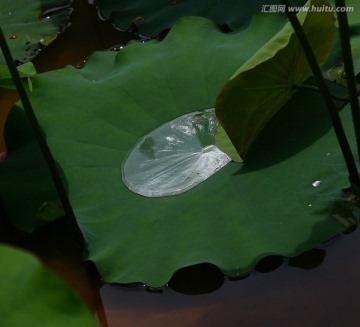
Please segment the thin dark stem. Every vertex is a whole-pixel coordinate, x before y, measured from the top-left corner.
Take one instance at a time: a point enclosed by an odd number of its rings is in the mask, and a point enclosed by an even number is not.
[[[305,84],[295,84],[292,86],[296,89],[301,89],[318,92],[319,93],[321,93],[319,87],[311,85]],[[331,93],[331,96],[334,100],[346,102],[350,100],[349,96],[342,96],[335,94]],[[360,90],[357,91],[360,92]]]
[[[356,81],[354,72],[354,68],[350,40],[350,34],[347,16],[347,12],[342,12],[338,11],[337,15],[339,26],[342,50],[343,57],[349,96],[355,133],[357,145],[358,155],[360,160],[360,109]],[[345,8],[346,6],[345,0],[335,0],[336,7],[340,7]]]
[[[360,180],[353,154],[345,133],[338,111],[333,100],[315,56],[299,21],[295,13],[288,10],[291,5],[289,0],[281,0],[282,4],[286,6],[286,13],[289,20],[292,25],[305,54],[313,74],[315,78],[324,100],[330,116],[335,132],[339,144],[348,170],[350,182],[360,187]]]
[[[4,35],[1,26],[0,29],[0,44],[2,51],[18,93],[20,97],[22,104],[35,137],[39,145],[41,151],[44,157],[56,188],[58,192],[61,203],[67,216],[75,220],[74,214],[72,209],[63,183],[55,162],[46,141],[35,115],[30,101],[15,65]]]

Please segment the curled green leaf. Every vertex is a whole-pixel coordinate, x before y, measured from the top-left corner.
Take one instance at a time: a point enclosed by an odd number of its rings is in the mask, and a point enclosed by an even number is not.
[[[312,74],[301,46],[289,22],[287,25],[242,66],[236,72],[232,77],[223,87],[216,100],[216,114],[220,122],[240,156],[244,159],[253,142],[270,119],[286,104],[296,91],[294,87],[303,82]],[[334,28],[334,14],[330,12],[318,12],[311,10],[304,10],[298,14],[299,19],[312,47],[320,65],[324,63],[328,56],[333,44]],[[307,3],[307,7],[316,6],[322,6],[328,3],[324,0],[312,0]],[[216,143],[221,142],[217,138]]]

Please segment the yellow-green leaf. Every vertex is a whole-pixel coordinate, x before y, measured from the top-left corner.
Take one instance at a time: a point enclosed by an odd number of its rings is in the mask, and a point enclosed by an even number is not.
[[[312,74],[301,46],[289,22],[284,28],[241,67],[223,87],[216,100],[216,115],[241,157],[245,158],[249,148],[266,124],[282,106],[286,104],[295,92],[294,85],[302,83]],[[333,42],[334,16],[333,12],[317,12],[313,10],[305,10],[297,14],[320,65],[325,62],[332,47]],[[306,6],[322,6],[328,3],[324,0],[310,0]],[[217,138],[216,143],[221,142]]]

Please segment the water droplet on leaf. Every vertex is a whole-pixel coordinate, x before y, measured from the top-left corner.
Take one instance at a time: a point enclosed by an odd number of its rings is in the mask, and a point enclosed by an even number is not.
[[[136,37],[137,40],[142,42],[143,43],[147,41],[151,40],[151,37],[146,36],[141,34],[137,34]]]
[[[123,44],[120,44],[112,46],[109,50],[112,51],[118,51],[123,49],[124,47],[124,45]]]
[[[86,60],[83,60],[79,62],[74,65],[74,67],[78,69],[82,69],[86,64]]]
[[[142,137],[127,157],[122,167],[122,174],[124,182],[130,190],[141,195],[151,197],[159,197],[179,194],[187,191],[204,181],[232,160],[214,145],[214,137],[218,124],[213,108],[184,115],[166,123]]]
[[[322,181],[317,180],[313,182],[312,185],[312,186],[316,188],[316,187],[320,186],[321,182]]]

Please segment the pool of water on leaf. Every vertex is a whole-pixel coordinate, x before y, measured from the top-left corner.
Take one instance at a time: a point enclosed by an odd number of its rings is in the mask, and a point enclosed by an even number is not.
[[[15,230],[1,213],[0,218],[0,241],[26,248],[37,254],[47,266],[67,281],[81,297],[93,312],[103,327],[138,326],[319,326],[357,326],[360,319],[357,300],[360,293],[360,233],[359,228],[348,235],[341,235],[318,248],[291,259],[286,259],[274,256],[265,258],[259,262],[249,276],[241,276],[237,279],[230,279],[224,276],[218,268],[206,263],[182,269],[175,273],[168,285],[160,290],[150,290],[141,285],[125,286],[103,285],[92,264],[81,262],[83,247],[79,236],[73,223],[65,217],[29,235]],[[94,7],[85,0],[75,0],[71,26],[52,44],[41,53],[34,61],[39,72],[60,68],[68,64],[81,65],[93,51],[107,49],[124,44],[134,36],[130,33],[117,31],[109,23],[100,21]],[[2,107],[10,106],[16,99],[15,92],[8,92],[6,98],[1,99]]]

